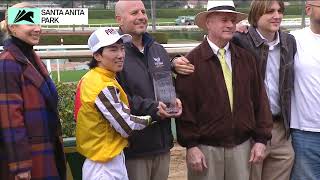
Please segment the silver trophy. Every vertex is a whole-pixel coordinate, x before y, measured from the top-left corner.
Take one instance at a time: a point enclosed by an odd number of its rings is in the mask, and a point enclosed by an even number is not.
[[[155,96],[156,101],[160,101],[164,103],[167,107],[166,111],[170,114],[173,114],[178,112],[178,110],[176,106],[176,96],[175,89],[173,85],[172,75],[170,71],[166,71],[162,72],[157,72],[153,73],[153,81]]]

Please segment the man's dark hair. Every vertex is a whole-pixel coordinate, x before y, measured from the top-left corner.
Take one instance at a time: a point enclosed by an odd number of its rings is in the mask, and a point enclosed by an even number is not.
[[[98,61],[93,57],[92,56],[92,60],[88,63],[89,69],[92,69],[98,66]],[[95,52],[94,54],[98,54],[102,55],[103,50],[105,47],[109,47],[107,46],[103,47],[102,47]],[[113,44],[123,44],[123,40],[121,39],[120,39],[115,43]]]
[[[88,63],[89,69],[92,69],[98,66],[98,61],[93,57],[92,56],[92,60]],[[94,54],[100,54],[101,55],[103,51],[104,47],[101,47],[101,48],[97,50]]]

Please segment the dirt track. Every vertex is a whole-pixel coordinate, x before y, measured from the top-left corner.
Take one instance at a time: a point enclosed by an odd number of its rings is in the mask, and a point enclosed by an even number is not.
[[[186,153],[185,148],[183,148],[176,143],[175,144],[175,145],[171,150],[170,170],[170,171],[168,180],[187,180],[187,171],[185,157]]]

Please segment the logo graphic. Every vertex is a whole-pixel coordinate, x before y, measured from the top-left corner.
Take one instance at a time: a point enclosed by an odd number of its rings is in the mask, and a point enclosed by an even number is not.
[[[8,8],[8,24],[20,24],[53,25],[74,25],[72,24],[79,25],[88,24],[88,9],[86,8],[17,8],[12,7]],[[109,32],[107,33],[111,33],[113,32]]]
[[[21,21],[27,21],[34,24],[34,21],[31,19],[34,18],[34,12],[29,11],[29,12],[24,11],[26,10],[19,10],[18,14],[17,15],[14,20],[14,23],[17,23]]]
[[[9,8],[8,11],[8,23],[11,24],[40,24],[40,8]]]
[[[161,59],[159,58],[161,57],[156,57],[158,58],[153,58],[155,62],[155,63],[159,63]]]
[[[156,67],[158,68],[163,66],[163,62],[161,61],[160,57],[153,57],[154,62]]]
[[[109,34],[113,35],[118,33],[113,29],[106,29],[105,31],[107,35],[111,35]]]

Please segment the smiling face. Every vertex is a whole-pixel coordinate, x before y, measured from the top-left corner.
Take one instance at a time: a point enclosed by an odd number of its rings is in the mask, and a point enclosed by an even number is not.
[[[121,71],[123,67],[125,54],[125,50],[124,45],[122,41],[118,41],[118,42],[113,44],[109,46],[104,47],[101,53],[95,53],[94,56],[98,63],[98,67],[104,68],[105,69],[116,73],[117,72]]]
[[[116,20],[121,28],[123,32],[129,34],[133,36],[139,36],[146,32],[147,27],[148,23],[148,19],[144,5],[142,1],[134,0],[130,1],[125,1],[125,3],[121,2],[121,4],[118,4],[120,12],[116,15]]]
[[[32,25],[22,24],[20,25],[13,25],[9,26],[10,31],[12,34],[12,36],[14,36],[18,38],[31,45],[36,45],[39,43],[41,31],[41,27],[38,25]]]
[[[214,43],[219,46],[220,45],[224,46],[228,42],[232,39],[234,33],[236,28],[237,17],[236,14],[232,13],[225,13],[219,12],[217,13],[213,13],[209,14],[207,18],[206,25],[207,26],[209,39]]]
[[[265,13],[259,18],[257,23],[257,27],[260,32],[267,33],[275,33],[280,29],[280,25],[283,17],[283,13],[282,9],[277,1],[273,1],[270,6],[271,7],[268,7]]]

